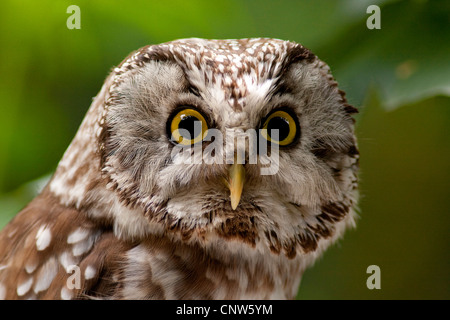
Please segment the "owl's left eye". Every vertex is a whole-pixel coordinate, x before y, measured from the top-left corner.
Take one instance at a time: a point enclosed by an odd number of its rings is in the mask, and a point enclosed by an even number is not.
[[[178,144],[185,145],[192,145],[201,141],[207,136],[208,126],[204,116],[201,115],[197,110],[190,108],[186,108],[179,111],[170,119],[168,128],[170,132],[171,140]]]
[[[281,146],[286,146],[291,144],[296,141],[299,137],[300,133],[300,128],[295,116],[291,112],[282,110],[276,110],[267,116],[263,124],[261,133],[266,140],[273,142]],[[278,137],[274,136],[274,130],[278,130]]]

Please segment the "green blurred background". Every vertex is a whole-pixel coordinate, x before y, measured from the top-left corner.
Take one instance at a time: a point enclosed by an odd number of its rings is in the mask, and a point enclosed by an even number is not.
[[[341,88],[346,91],[349,101],[361,110],[356,118],[361,156],[360,190],[361,196],[358,226],[328,251],[305,275],[298,295],[298,299],[450,299],[450,59],[450,1],[329,0],[301,1],[137,1],[133,2],[99,1],[16,1],[2,1],[0,17],[0,228],[4,226],[36,193],[52,172],[75,133],[85,113],[109,71],[132,51],[140,47],[186,37],[220,38],[271,37],[300,42],[329,64]],[[366,27],[367,7],[376,3],[381,9],[381,30],[371,30]],[[369,290],[366,286],[368,265],[378,265],[381,269],[381,290]],[[81,30],[66,28],[67,7],[74,4],[81,8]]]

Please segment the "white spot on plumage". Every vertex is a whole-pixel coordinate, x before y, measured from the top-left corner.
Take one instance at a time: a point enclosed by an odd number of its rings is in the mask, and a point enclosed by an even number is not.
[[[31,277],[17,287],[17,295],[19,296],[23,296],[28,293],[33,283],[33,278]]]
[[[6,297],[6,289],[4,285],[0,283],[0,300],[4,300]]]
[[[232,78],[228,75],[227,74],[224,78],[224,84],[228,86],[229,84],[230,86],[232,82]]]
[[[28,274],[29,274],[33,273],[36,269],[38,265],[37,261],[32,261],[34,262],[27,262],[26,266],[25,264],[25,269]]]
[[[236,68],[241,69],[243,66],[241,60],[241,58],[240,57],[236,57],[233,59],[233,63]]]
[[[75,256],[79,256],[83,254],[89,250],[91,246],[88,242],[82,242],[74,245],[72,249],[72,254]]]
[[[87,266],[84,273],[85,280],[89,280],[94,278],[96,274],[96,269],[91,266]]]
[[[260,63],[263,61],[264,57],[264,52],[260,51],[259,53],[258,51],[257,57],[260,61]]]
[[[36,235],[36,246],[38,251],[42,251],[46,249],[49,245],[51,241],[51,233],[49,227],[46,225],[42,225],[38,231]]]
[[[72,291],[65,287],[64,286],[61,290],[61,299],[64,300],[71,300],[73,296],[73,295]]]
[[[72,248],[72,254],[76,257],[81,255],[89,251],[94,243],[97,236],[97,234],[93,234],[86,238],[82,241],[75,243]]]
[[[68,273],[76,263],[74,257],[68,252],[64,252],[64,253],[60,255],[59,260],[60,263],[66,271]]]
[[[42,291],[44,291],[48,289],[52,282],[58,271],[58,265],[57,260],[53,257],[52,257],[40,268],[39,272],[36,277],[36,281],[33,290],[36,294]]]
[[[72,244],[77,243],[83,240],[89,235],[89,231],[85,229],[81,228],[78,228],[68,236],[67,241],[68,244]]]

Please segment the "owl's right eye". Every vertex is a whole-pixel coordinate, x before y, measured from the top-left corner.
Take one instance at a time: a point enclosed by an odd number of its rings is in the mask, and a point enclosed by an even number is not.
[[[172,117],[170,119],[168,123],[169,134],[172,141],[178,144],[187,146],[195,144],[202,141],[206,137],[208,129],[208,126],[204,116],[203,116],[196,110],[192,108],[187,108],[179,111]]]

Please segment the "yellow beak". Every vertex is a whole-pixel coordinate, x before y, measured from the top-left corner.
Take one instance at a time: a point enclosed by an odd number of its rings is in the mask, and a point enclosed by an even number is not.
[[[230,196],[232,209],[235,211],[240,201],[245,179],[245,167],[241,164],[232,164],[229,170],[229,179],[228,184],[230,191]]]

